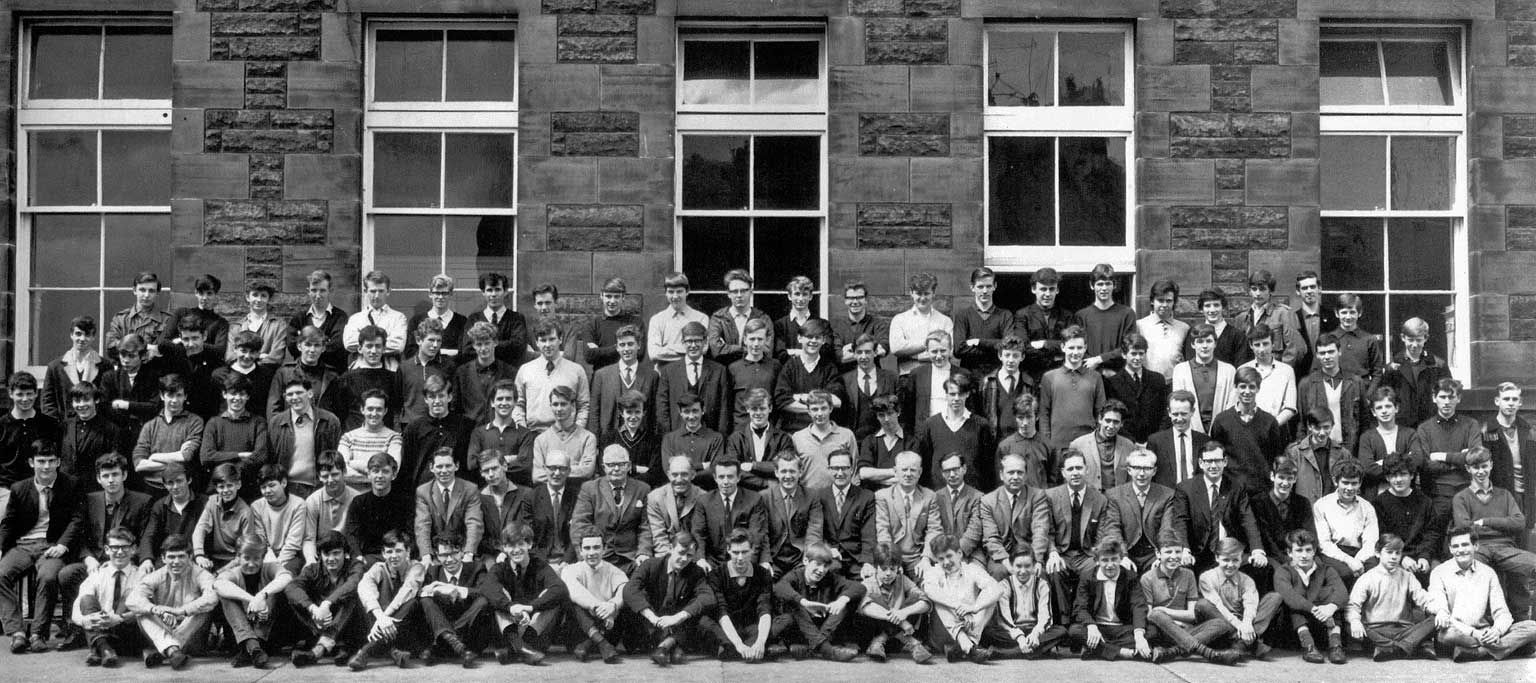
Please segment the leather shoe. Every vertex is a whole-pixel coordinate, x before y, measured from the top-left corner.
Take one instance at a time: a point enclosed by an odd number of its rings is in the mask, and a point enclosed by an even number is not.
[[[652,652],[650,657],[654,664],[658,666],[665,667],[669,666],[669,657],[668,648],[664,647],[657,647]]]
[[[107,645],[101,646],[101,665],[105,668],[115,668],[119,666],[119,656],[113,648]]]
[[[1342,646],[1335,645],[1329,648],[1327,658],[1330,663],[1338,665],[1346,664],[1348,660],[1347,656]]]
[[[88,667],[96,667],[101,665],[102,657],[99,648],[93,648],[91,652],[87,657],[85,662]]]
[[[390,657],[393,663],[399,668],[403,669],[408,668],[408,662],[410,658],[410,654],[405,650],[397,648],[391,648]]]
[[[973,663],[978,664],[985,664],[990,658],[992,653],[989,648],[977,646],[973,648],[966,658]]]
[[[1325,657],[1319,650],[1314,647],[1307,649],[1303,655],[1303,661],[1314,664],[1320,664],[1325,662]]]
[[[573,647],[572,652],[577,658],[579,662],[584,663],[588,661],[590,654],[590,649],[592,644],[590,640],[584,640]]]
[[[610,664],[616,664],[620,663],[621,659],[615,647],[605,639],[597,643],[598,650],[604,662]]]

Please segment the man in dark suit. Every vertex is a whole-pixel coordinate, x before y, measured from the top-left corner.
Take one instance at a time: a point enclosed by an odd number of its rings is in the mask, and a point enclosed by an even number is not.
[[[1096,656],[1111,660],[1135,656],[1150,659],[1152,652],[1146,636],[1147,601],[1134,573],[1120,565],[1125,556],[1123,545],[1118,539],[1104,538],[1094,549],[1095,563],[1078,575],[1078,587],[1074,603],[1074,618],[1069,630],[1069,637],[1084,648],[1084,659]],[[1106,589],[1107,584],[1115,586],[1112,593]],[[1113,614],[1114,618],[1106,621],[1105,616]]]
[[[1061,472],[1064,483],[1044,492],[1050,523],[1050,549],[1045,569],[1063,603],[1070,604],[1075,598],[1077,576],[1094,565],[1093,549],[1097,543],[1107,499],[1101,492],[1087,484],[1085,454],[1068,448],[1063,454],[1061,460]]]
[[[85,508],[79,541],[76,546],[78,560],[61,569],[59,577],[62,593],[63,604],[72,605],[80,587],[88,576],[109,559],[106,551],[107,533],[118,526],[141,533],[147,529],[153,500],[147,493],[126,490],[128,463],[126,457],[110,451],[98,457],[94,464],[96,478],[101,490],[85,494]],[[85,634],[77,628],[68,627],[63,649],[74,649],[85,645]]]
[[[942,483],[935,491],[935,504],[939,511],[942,534],[960,539],[961,556],[967,561],[985,563],[984,548],[968,534],[971,524],[981,525],[978,513],[982,494],[965,482],[966,464],[959,455],[950,455],[940,463]]]
[[[919,440],[915,431],[904,427],[901,422],[901,405],[899,397],[893,394],[885,394],[875,398],[872,406],[877,418],[880,429],[860,440],[857,465],[861,485],[873,493],[896,484],[895,458],[897,454],[908,451],[918,452]]]
[[[844,576],[851,578],[859,577],[864,566],[870,565],[876,541],[874,494],[863,488],[851,485],[853,470],[853,455],[845,451],[836,451],[828,456],[828,467],[833,485],[819,492],[817,501],[823,512],[823,523],[820,528],[810,527],[807,533],[808,545],[823,542],[836,553]]]
[[[1296,351],[1295,359],[1292,365],[1296,377],[1303,378],[1312,372],[1317,339],[1322,335],[1338,327],[1337,317],[1333,311],[1323,306],[1319,276],[1315,271],[1307,270],[1296,275],[1295,288],[1300,301],[1298,306],[1289,311],[1287,323],[1298,331],[1304,343]]]
[[[767,528],[767,511],[758,493],[739,489],[740,463],[723,459],[716,462],[713,471],[717,490],[705,497],[700,510],[693,518],[691,532],[699,541],[701,557],[712,567],[725,563],[729,558],[728,539],[732,528],[747,527],[760,562],[768,561],[763,549]]]
[[[683,358],[660,369],[655,401],[656,429],[658,433],[665,433],[681,426],[683,422],[676,403],[679,398],[690,393],[698,396],[704,408],[703,424],[725,436],[732,431],[732,408],[730,404],[731,393],[725,367],[703,357],[705,332],[702,324],[690,323],[684,326],[681,334],[686,353]]]
[[[617,335],[618,362],[600,368],[592,374],[587,429],[594,434],[601,435],[610,430],[618,430],[622,425],[622,412],[618,404],[619,397],[629,390],[639,391],[648,406],[654,410],[659,377],[650,361],[638,358],[641,348],[639,329],[632,326],[624,326],[619,329]]]
[[[432,480],[417,486],[414,493],[415,502],[414,527],[418,552],[423,559],[431,557],[436,540],[451,532],[458,536],[462,562],[473,563],[475,559],[475,549],[479,547],[485,532],[482,501],[478,489],[471,483],[456,476],[458,468],[455,454],[451,448],[444,447],[436,450],[431,457]]]
[[[433,640],[419,653],[421,659],[431,665],[444,649],[460,660],[464,668],[473,668],[477,651],[486,645],[491,614],[487,598],[476,590],[485,569],[484,564],[473,559],[467,562],[462,559],[467,554],[472,556],[474,546],[466,546],[463,535],[451,530],[435,536],[432,543],[437,559],[426,571],[419,595],[419,603]]]
[[[1159,430],[1167,415],[1166,410],[1170,388],[1167,380],[1162,374],[1146,369],[1144,365],[1147,349],[1147,340],[1140,333],[1132,332],[1123,339],[1122,352],[1125,363],[1125,369],[1105,378],[1106,397],[1120,400],[1129,409],[1124,417],[1122,434],[1136,443],[1146,443],[1151,435]]]
[[[987,558],[987,568],[994,578],[1006,578],[1014,548],[1029,544],[1037,558],[1048,557],[1051,540],[1049,507],[1042,490],[1028,486],[1025,480],[1026,465],[1021,455],[1010,454],[1004,456],[1001,463],[1002,486],[982,497],[978,512],[980,523],[972,523],[966,536],[984,548]]]
[[[99,489],[96,479],[96,462],[101,455],[114,451],[120,453],[131,452],[130,444],[120,426],[100,411],[102,393],[93,383],[87,381],[74,384],[67,392],[69,417],[63,421],[60,443],[61,471],[76,481],[84,492]],[[131,437],[136,440],[136,433]]]
[[[842,413],[837,422],[850,428],[858,439],[863,439],[880,428],[874,405],[875,397],[895,393],[898,379],[893,373],[878,366],[877,350],[878,342],[874,337],[864,333],[854,343],[854,355],[857,367],[841,376],[843,390],[840,396],[842,403]]]
[[[1187,479],[1198,478],[1200,469],[1198,462],[1199,455],[1209,437],[1204,434],[1193,430],[1191,424],[1195,399],[1192,393],[1183,390],[1170,393],[1166,406],[1166,413],[1170,422],[1170,428],[1152,434],[1147,440],[1147,448],[1157,456],[1157,471],[1154,477],[1155,482],[1172,489]]]
[[[1186,536],[1192,569],[1198,574],[1216,565],[1216,551],[1221,540],[1226,537],[1235,538],[1251,549],[1250,562],[1256,566],[1263,567],[1268,559],[1244,485],[1225,473],[1226,456],[1219,442],[1207,442],[1200,454],[1201,476],[1186,480],[1175,487],[1186,514]]]
[[[10,650],[14,654],[47,651],[52,617],[60,595],[59,575],[70,550],[77,543],[83,524],[82,507],[78,488],[70,478],[58,474],[60,459],[52,442],[33,441],[33,453],[28,460],[34,475],[12,484],[4,518],[0,520],[0,600],[0,625],[12,638]],[[23,623],[18,592],[21,578],[34,567],[36,572],[37,601],[30,643]]]
[[[1017,420],[1014,414],[1014,403],[1020,395],[1037,391],[1034,381],[1022,368],[1025,342],[1016,336],[1010,335],[1002,340],[997,351],[1001,365],[998,369],[986,375],[982,382],[981,393],[982,416],[995,428],[996,440],[1000,441],[1017,431]]]
[[[807,546],[809,530],[824,526],[824,517],[819,498],[801,486],[801,467],[798,455],[791,451],[780,453],[775,460],[777,483],[762,492],[763,502],[767,510],[767,532],[763,548],[763,566],[769,568],[774,578],[781,577],[800,564]]]
[[[675,535],[669,553],[651,559],[639,567],[624,588],[624,602],[629,611],[639,616],[640,633],[632,633],[637,647],[654,647],[650,657],[659,667],[680,661],[679,644],[690,640],[698,624],[698,617],[713,604],[713,597],[705,581],[705,571],[697,564],[698,545],[691,532],[684,530]]]
[[[786,451],[796,451],[791,436],[771,421],[771,404],[769,392],[759,388],[749,391],[743,400],[748,414],[747,428],[734,430],[725,440],[724,456],[739,462],[742,466],[741,487],[753,491],[762,491],[770,487],[776,480],[778,455]]]
[[[532,489],[519,486],[508,478],[505,457],[498,449],[487,449],[479,454],[479,469],[484,485],[479,492],[485,529],[478,552],[484,557],[495,557],[499,552],[501,532],[512,522],[532,525]]]
[[[628,452],[621,446],[611,445],[600,455],[605,476],[582,484],[571,518],[570,531],[572,546],[580,547],[582,538],[597,536],[606,539],[604,559],[629,575],[637,565],[646,561],[652,555],[652,543],[645,505],[651,489],[642,482],[630,478],[631,462]]]
[[[567,484],[570,468],[569,455],[555,450],[546,456],[546,466],[550,475],[544,483],[535,485],[530,492],[533,541],[532,555],[557,567],[576,560],[576,550],[570,539],[568,527],[573,515],[578,496]]]
[[[1123,542],[1127,554],[1135,564],[1138,574],[1151,568],[1155,562],[1162,536],[1166,533],[1176,534],[1182,546],[1187,526],[1184,509],[1177,499],[1176,490],[1153,481],[1158,462],[1155,455],[1147,449],[1137,449],[1126,458],[1131,480],[1105,492],[1106,502],[1100,532],[1100,539],[1115,538]]]

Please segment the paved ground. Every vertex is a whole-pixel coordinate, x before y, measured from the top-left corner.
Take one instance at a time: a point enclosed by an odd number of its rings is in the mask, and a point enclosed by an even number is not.
[[[1225,667],[1187,660],[1158,666],[1134,662],[1082,662],[1072,659],[1033,662],[1006,661],[980,666],[966,663],[918,665],[899,657],[883,665],[860,660],[846,665],[813,660],[747,665],[694,658],[685,664],[661,670],[642,657],[633,657],[618,665],[584,664],[558,653],[550,665],[534,669],[518,664],[502,667],[489,660],[473,671],[443,664],[428,668],[417,662],[409,671],[375,665],[362,675],[326,665],[297,670],[286,664],[266,670],[232,669],[225,660],[198,657],[185,671],[147,670],[137,660],[115,670],[86,669],[81,652],[14,656],[0,652],[0,681],[36,683],[89,680],[93,683],[193,681],[218,681],[222,683],[283,683],[293,681],[383,681],[423,683],[430,680],[458,683],[536,676],[540,683],[566,681],[584,683],[605,678],[611,681],[665,681],[669,683],[744,681],[769,677],[776,681],[863,682],[881,679],[903,683],[950,683],[983,679],[1040,681],[1046,683],[1113,681],[1125,683],[1252,683],[1308,681],[1346,681],[1350,683],[1381,681],[1452,683],[1507,683],[1536,682],[1536,660],[1464,663],[1411,661],[1374,663],[1362,657],[1343,665],[1308,665],[1295,654],[1277,651],[1273,661]]]

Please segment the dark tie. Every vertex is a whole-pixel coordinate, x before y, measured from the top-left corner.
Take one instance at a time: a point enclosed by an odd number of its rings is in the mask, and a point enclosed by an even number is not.
[[[1081,519],[1081,493],[1074,492],[1072,495],[1071,514],[1071,535],[1068,547],[1069,550],[1080,550],[1082,546],[1081,541],[1080,525]]]
[[[616,486],[612,488],[613,498],[613,502],[616,507],[621,505],[622,495],[622,489]]]
[[[1180,432],[1178,435],[1178,469],[1177,479],[1180,481],[1189,478],[1190,474],[1187,445],[1188,437],[1187,432]]]
[[[684,511],[686,503],[686,496],[676,496],[675,501],[676,513],[680,523],[684,515]]]
[[[676,580],[677,576],[676,572],[669,571],[667,575],[667,586],[662,609],[670,611],[675,604],[676,600]]]
[[[1013,375],[1009,374],[1004,375],[1002,386],[1003,386],[1003,393],[1006,395],[1011,395],[1014,381]]]
[[[39,510],[47,511],[50,506],[52,486],[45,486],[41,488],[40,493]]]
[[[377,326],[373,312],[369,311],[367,315],[369,322],[370,326]]]
[[[623,370],[623,382],[626,387],[630,387],[633,382],[632,369],[626,366]]]
[[[123,573],[121,569],[114,569],[114,576],[111,603],[111,609],[113,614],[121,613],[123,606],[123,598],[122,594],[123,580]]]
[[[552,376],[555,370],[556,364],[552,361],[546,363],[546,374]]]
[[[864,394],[867,396],[873,396],[875,391],[871,373],[865,372],[863,376],[863,382]]]

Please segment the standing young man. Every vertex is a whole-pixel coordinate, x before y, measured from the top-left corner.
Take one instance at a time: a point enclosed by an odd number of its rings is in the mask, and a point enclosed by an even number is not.
[[[1056,305],[1056,299],[1059,292],[1060,276],[1054,268],[1044,267],[1034,272],[1031,277],[1031,292],[1035,298],[1033,302],[1016,312],[1014,335],[1026,342],[1023,367],[1037,385],[1045,372],[1059,365],[1062,360],[1060,337],[1063,330],[1077,321],[1071,311],[1065,311]]]
[[[1193,427],[1196,431],[1208,432],[1215,416],[1237,404],[1237,393],[1234,386],[1235,378],[1235,367],[1215,356],[1217,332],[1209,323],[1199,323],[1192,328],[1187,336],[1187,340],[1193,351],[1193,355],[1173,368],[1170,379],[1173,391],[1189,391],[1195,398],[1193,417]]]
[[[753,306],[753,277],[743,269],[733,269],[724,275],[723,282],[731,304],[712,313],[708,324],[706,344],[709,356],[722,365],[729,366],[745,354],[746,325],[753,320],[759,320],[766,324],[766,344],[769,351],[773,350],[774,330],[773,321],[767,314]]]
[[[1228,306],[1226,294],[1219,289],[1211,288],[1202,291],[1197,299],[1197,306],[1202,315],[1203,323],[1211,326],[1215,332],[1214,356],[1221,361],[1236,366],[1246,361],[1250,354],[1245,333],[1235,325],[1229,323],[1226,317]],[[1192,345],[1192,338],[1187,337],[1181,354],[1187,360],[1195,357]]]
[[[956,341],[955,354],[962,367],[978,375],[984,375],[998,368],[998,348],[1004,337],[1009,336],[1014,326],[1013,312],[995,306],[993,300],[997,285],[995,273],[989,268],[981,267],[972,271],[970,278],[970,287],[973,297],[971,302],[959,306],[955,314],[953,336]]]
[[[1353,453],[1357,443],[1359,430],[1359,418],[1366,386],[1359,378],[1344,372],[1339,365],[1339,342],[1337,337],[1328,332],[1313,341],[1313,371],[1301,379],[1298,385],[1298,409],[1304,416],[1316,408],[1324,408],[1333,415],[1333,429],[1330,436],[1334,443]]]
[[[324,270],[314,270],[306,277],[309,306],[293,315],[288,322],[289,330],[298,332],[299,336],[289,342],[288,355],[290,359],[299,357],[302,346],[308,336],[306,332],[309,327],[315,328],[321,336],[321,350],[318,362],[338,374],[346,369],[347,354],[344,342],[344,331],[349,315],[346,311],[333,305],[331,301],[332,276]]]
[[[157,275],[152,272],[142,271],[136,274],[131,284],[135,301],[134,305],[118,312],[111,318],[107,329],[105,344],[110,356],[117,347],[119,342],[128,334],[135,334],[144,340],[151,341],[158,340],[169,319],[166,313],[157,309],[157,302],[161,289],[161,284]]]
[[[1289,367],[1294,363],[1296,355],[1305,343],[1295,328],[1296,319],[1291,308],[1285,304],[1276,302],[1272,299],[1276,286],[1276,280],[1270,271],[1261,269],[1250,272],[1248,279],[1248,291],[1250,295],[1250,306],[1236,315],[1233,322],[1244,332],[1249,332],[1260,324],[1264,324],[1271,339],[1271,350],[1275,359]]]
[[[640,333],[642,323],[638,315],[625,310],[624,301],[627,291],[626,283],[620,278],[614,277],[605,282],[600,293],[602,304],[601,314],[590,318],[586,331],[577,337],[586,343],[585,360],[595,371],[608,366],[619,360],[619,332],[628,326],[634,328],[639,345],[639,353],[643,353],[645,345]]]
[[[1380,378],[1379,385],[1392,388],[1399,398],[1399,421],[1406,426],[1416,427],[1423,421],[1434,416],[1436,409],[1434,400],[1439,382],[1450,377],[1449,367],[1445,360],[1426,350],[1430,327],[1423,319],[1415,317],[1407,320],[1400,327],[1400,338],[1402,348],[1387,365]]]
[[[365,327],[376,327],[382,329],[384,338],[383,363],[390,369],[396,368],[405,346],[408,321],[403,313],[389,306],[388,302],[391,286],[389,275],[377,269],[366,274],[363,279],[363,310],[351,316],[343,330],[343,344],[350,354],[359,354],[363,340],[359,334]]]
[[[1137,320],[1137,331],[1149,342],[1145,365],[1149,369],[1164,376],[1169,376],[1174,366],[1180,362],[1185,339],[1190,329],[1189,324],[1173,317],[1179,295],[1179,286],[1174,280],[1162,279],[1153,283],[1149,292],[1152,313]]]
[[[1040,431],[1043,439],[1055,450],[1065,448],[1075,439],[1092,431],[1096,423],[1095,415],[1107,399],[1102,376],[1096,371],[1088,368],[1085,363],[1086,339],[1084,329],[1075,325],[1062,331],[1061,338],[1065,360],[1062,366],[1046,373],[1040,383]]]
[[[908,291],[913,304],[910,309],[894,316],[890,324],[890,347],[898,362],[899,375],[908,375],[919,366],[933,361],[927,341],[931,332],[942,331],[951,335],[954,325],[949,317],[933,308],[933,299],[936,292],[937,278],[923,271],[910,277]]]
[[[576,422],[580,425],[587,425],[590,400],[590,388],[585,368],[564,356],[562,327],[553,318],[544,318],[535,326],[535,337],[539,358],[524,364],[517,371],[515,379],[518,391],[517,409],[514,413],[514,421],[533,431],[541,431],[554,425],[555,417],[551,408],[551,393],[555,387],[566,387],[575,394]]]
[[[685,329],[689,323],[697,323],[700,328],[699,337],[699,349],[702,354],[705,334],[709,321],[708,316],[688,305],[689,281],[685,273],[675,272],[668,275],[663,282],[664,292],[668,306],[650,318],[646,335],[647,355],[660,369],[686,355],[690,355],[686,346]]]
[[[1094,295],[1093,302],[1076,313],[1079,322],[1085,329],[1087,342],[1086,363],[1091,368],[1097,369],[1107,361],[1112,365],[1105,370],[1115,369],[1121,356],[1120,352],[1122,340],[1136,328],[1136,317],[1133,309],[1114,300],[1114,296],[1118,287],[1114,268],[1108,264],[1097,264],[1089,275],[1090,287]]]
[[[479,322],[489,323],[495,330],[493,352],[496,359],[515,368],[523,362],[528,344],[527,322],[522,314],[507,307],[506,298],[511,286],[507,276],[491,271],[479,277],[478,286],[486,303],[486,307],[469,315],[466,321],[466,328],[471,329]]]
[[[876,341],[876,359],[882,358],[889,353],[890,322],[883,318],[867,312],[867,287],[861,280],[851,280],[844,285],[843,301],[846,311],[846,316],[834,316],[832,321],[833,341],[839,351],[839,369],[845,373],[853,369],[856,359],[854,342],[867,333]]]
[[[1338,322],[1334,312],[1322,306],[1322,292],[1317,271],[1305,270],[1297,274],[1295,281],[1295,291],[1300,299],[1300,305],[1295,308],[1287,321],[1297,330],[1302,342],[1298,347],[1291,363],[1298,377],[1305,377],[1314,370],[1314,355],[1317,350],[1317,344],[1322,335],[1335,328]]]

